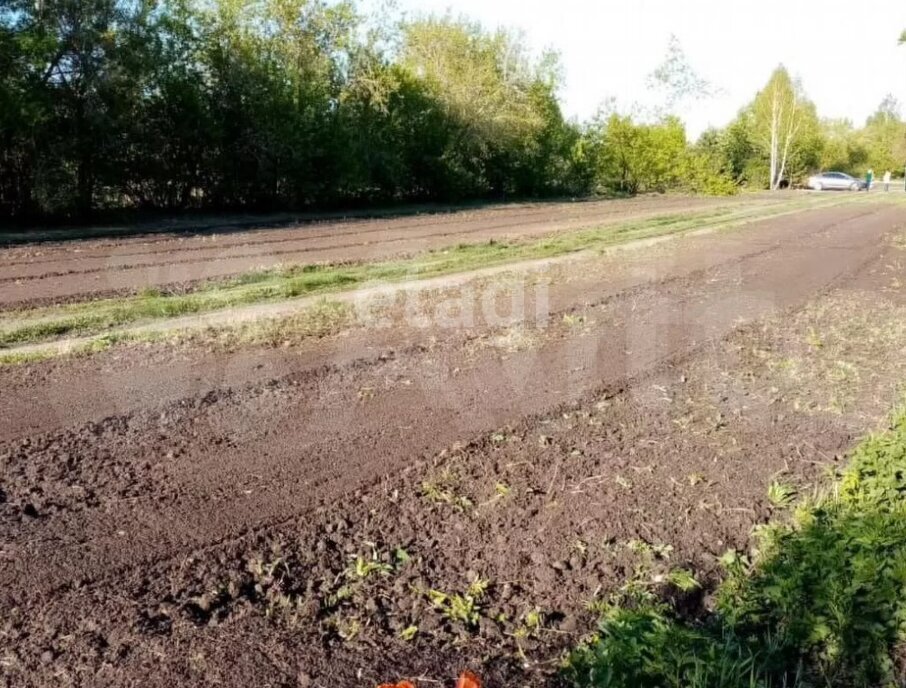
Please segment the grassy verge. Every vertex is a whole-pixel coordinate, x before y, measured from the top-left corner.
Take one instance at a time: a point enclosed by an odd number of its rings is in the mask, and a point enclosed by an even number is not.
[[[246,305],[284,300],[301,296],[350,290],[371,283],[401,282],[439,276],[522,261],[550,258],[587,250],[601,250],[623,243],[698,230],[724,228],[797,211],[817,204],[813,198],[805,198],[757,209],[726,209],[667,216],[636,222],[559,234],[534,241],[490,242],[428,252],[406,259],[342,265],[311,265],[251,272],[230,280],[204,285],[189,293],[170,294],[148,291],[128,297],[97,300],[69,305],[30,309],[0,316],[0,348],[42,342],[65,336],[95,335],[136,322],[171,318]]]
[[[78,357],[102,352],[117,344],[138,344],[165,341],[172,344],[189,344],[227,352],[245,345],[287,346],[299,343],[306,339],[324,337],[338,332],[356,323],[354,309],[348,304],[325,299],[290,316],[263,319],[241,324],[195,330],[170,332],[114,332],[101,335],[64,351],[52,348],[41,349],[24,353],[0,351],[0,366],[33,363],[63,356]]]
[[[869,436],[853,450],[848,468],[831,488],[798,506],[788,523],[772,524],[757,531],[759,546],[754,563],[733,552],[723,557],[728,575],[718,591],[716,612],[704,622],[685,622],[651,595],[639,594],[607,609],[596,637],[574,652],[566,669],[573,684],[580,687],[629,686],[636,688],[847,686],[903,685],[892,658],[906,631],[906,410],[899,411],[888,431]]]

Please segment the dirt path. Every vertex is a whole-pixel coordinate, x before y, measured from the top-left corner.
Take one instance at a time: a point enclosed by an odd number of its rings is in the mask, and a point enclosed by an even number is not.
[[[180,288],[208,279],[221,278],[251,270],[286,264],[384,259],[462,243],[472,243],[518,236],[527,237],[617,222],[628,218],[641,219],[711,208],[768,206],[779,203],[776,198],[760,196],[728,199],[671,197],[561,204],[540,204],[391,219],[307,224],[291,227],[237,231],[227,229],[180,234],[42,244],[0,249],[0,307],[77,300],[90,297],[128,293],[147,288]]]
[[[547,685],[563,651],[594,626],[589,606],[641,571],[654,580],[671,566],[691,567],[707,587],[716,575],[716,558],[729,547],[744,547],[750,528],[770,515],[766,485],[780,474],[795,482],[813,480],[887,410],[906,371],[906,260],[900,239],[906,217],[898,207],[868,205],[819,210],[728,232],[436,289],[386,304],[382,323],[288,348],[216,352],[157,345],[119,349],[90,358],[1,369],[0,413],[0,675],[11,685],[217,685],[360,686],[406,675],[442,681],[469,664],[497,685]],[[488,582],[467,613],[454,614],[450,600],[479,578]],[[707,593],[683,602],[691,610],[708,608]]]

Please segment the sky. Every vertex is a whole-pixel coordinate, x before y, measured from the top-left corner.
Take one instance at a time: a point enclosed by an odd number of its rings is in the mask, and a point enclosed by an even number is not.
[[[663,61],[671,34],[676,35],[693,69],[719,89],[719,95],[687,106],[681,113],[693,138],[709,126],[722,126],[729,122],[766,82],[773,69],[781,63],[802,80],[807,95],[816,103],[820,117],[847,117],[860,126],[889,92],[906,108],[906,46],[897,46],[898,35],[906,28],[906,1],[902,0],[796,0],[744,2],[737,0],[422,0],[399,0],[399,6],[410,18],[421,13],[443,13],[448,10],[480,21],[488,29],[504,26],[523,30],[532,49],[555,48],[561,55],[566,81],[560,97],[565,115],[583,120],[593,115],[605,99],[614,97],[622,110],[649,100],[645,77]]]

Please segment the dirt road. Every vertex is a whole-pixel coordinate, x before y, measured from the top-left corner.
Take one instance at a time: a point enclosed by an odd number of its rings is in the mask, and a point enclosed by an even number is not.
[[[0,680],[11,686],[110,685],[365,686],[403,677],[443,683],[468,665],[495,686],[554,685],[562,653],[594,628],[594,606],[642,570],[648,582],[674,567],[693,569],[704,588],[681,603],[692,614],[707,611],[719,556],[730,547],[745,549],[751,528],[771,515],[766,486],[779,475],[803,485],[815,480],[891,407],[906,373],[906,210],[879,202],[823,209],[611,256],[591,257],[434,290],[388,303],[381,320],[298,346],[217,351],[155,344],[113,349],[93,357],[0,368]],[[30,265],[33,288],[70,296],[88,268],[62,247],[22,247],[1,274]],[[205,255],[204,237],[90,243],[103,275],[151,274],[158,266],[107,271],[113,255],[163,264],[182,241]],[[360,249],[379,256],[461,236],[468,221],[419,219],[413,226],[379,230],[382,246]],[[526,233],[579,226],[590,218],[552,218],[531,207],[518,221]],[[302,246],[298,229],[229,238],[244,250],[266,240]],[[483,218],[468,230],[489,237],[510,220]],[[599,213],[649,213],[642,205],[594,209]],[[328,252],[341,250],[339,234],[322,237]],[[208,270],[188,261],[173,270]]]
[[[64,302],[105,295],[123,294],[150,288],[171,289],[252,270],[287,264],[375,260],[464,243],[543,235],[559,231],[604,225],[627,219],[642,219],[709,208],[770,206],[778,201],[768,195],[733,199],[673,197],[495,207],[491,209],[384,219],[310,223],[287,227],[234,230],[215,226],[196,231],[186,230],[178,234],[148,234],[125,239],[100,239],[72,242],[26,245],[0,250],[0,308],[39,302]]]

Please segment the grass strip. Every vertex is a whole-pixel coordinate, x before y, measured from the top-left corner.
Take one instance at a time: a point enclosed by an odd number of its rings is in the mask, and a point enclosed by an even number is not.
[[[261,319],[246,323],[221,326],[211,326],[196,330],[174,331],[111,332],[100,335],[73,347],[62,350],[50,347],[28,352],[0,351],[0,366],[29,364],[56,358],[86,356],[104,351],[117,344],[149,344],[164,341],[170,344],[190,344],[220,351],[231,351],[245,345],[284,346],[296,345],[309,338],[321,338],[355,325],[356,321],[354,309],[348,304],[325,298],[310,306],[288,316]]]
[[[224,281],[203,285],[189,293],[163,294],[150,289],[132,296],[10,312],[0,317],[0,348],[42,342],[65,336],[93,335],[140,321],[172,318],[246,305],[284,300],[301,296],[350,290],[371,283],[393,283],[434,277],[528,260],[551,258],[586,250],[601,250],[623,243],[703,229],[727,227],[793,212],[816,205],[815,199],[805,199],[750,210],[729,209],[664,216],[642,221],[557,234],[534,241],[491,241],[480,244],[463,244],[402,259],[369,263],[313,265],[255,271]]]
[[[703,622],[683,621],[668,605],[643,595],[610,607],[603,616],[598,634],[572,654],[565,669],[571,684],[582,687],[687,688],[721,687],[902,686],[902,676],[897,676],[893,655],[906,630],[906,410],[899,410],[887,431],[868,436],[852,451],[847,469],[828,490],[798,505],[788,523],[774,523],[757,530],[758,548],[754,562],[732,551],[722,559],[728,575],[718,590],[716,612]]]

